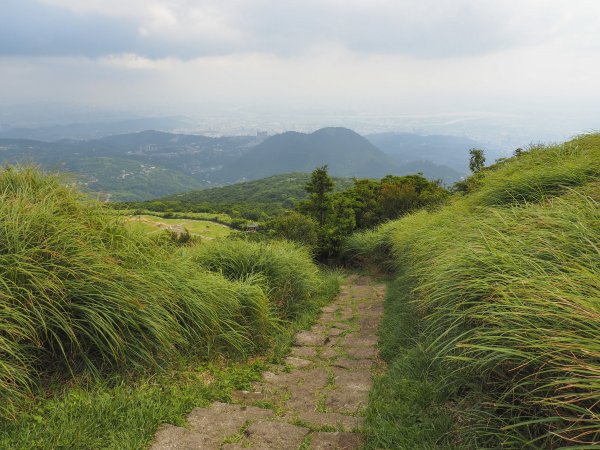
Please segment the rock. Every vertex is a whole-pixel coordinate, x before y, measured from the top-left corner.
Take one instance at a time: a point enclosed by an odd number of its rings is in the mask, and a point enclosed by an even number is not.
[[[334,368],[335,380],[335,384],[336,388],[343,388],[356,391],[369,392],[372,386],[372,379],[370,371],[368,368],[364,368],[352,371],[344,370],[346,369]]]
[[[340,368],[348,370],[353,371],[361,369],[370,368],[373,364],[373,359],[359,359],[353,360],[345,358],[340,358],[335,361],[332,365],[336,368]]]
[[[246,429],[245,434],[252,447],[263,449],[283,450],[286,449],[297,449],[303,442],[306,435],[308,434],[309,430],[305,428],[289,424],[288,423],[263,421],[254,424]]]
[[[311,448],[314,450],[359,450],[363,442],[362,436],[357,433],[341,432],[317,432],[312,435],[312,439]]]
[[[325,334],[319,333],[313,333],[306,331],[302,331],[297,334],[294,341],[295,345],[300,346],[319,346],[323,345],[328,342],[328,338]]]
[[[239,403],[249,403],[257,401],[261,401],[265,398],[265,394],[263,392],[253,391],[240,390],[232,391],[232,399]]]
[[[340,388],[326,392],[325,406],[329,410],[341,413],[354,413],[367,404],[369,395],[368,391],[357,391],[351,388]]]
[[[323,413],[312,410],[310,411],[303,411],[298,413],[295,417],[304,422],[313,426],[319,427],[326,426],[334,427],[348,431],[359,429],[364,425],[364,418],[362,417],[352,416],[334,412],[327,413]]]
[[[316,355],[316,349],[313,347],[293,347],[291,350],[291,355],[297,357],[302,358],[306,358],[315,357]]]
[[[154,440],[151,446],[151,450],[174,450],[183,448],[182,446],[188,434],[188,430],[169,424],[162,424],[155,436]]]
[[[346,330],[339,328],[335,327],[331,327],[327,332],[328,335],[332,337],[336,337],[346,332]]]
[[[378,353],[377,349],[372,347],[348,347],[344,349],[348,356],[355,359],[375,359]]]
[[[325,313],[332,313],[338,310],[338,305],[334,304],[330,304],[330,305],[325,306],[320,310]]]
[[[286,364],[287,364],[295,368],[305,368],[310,366],[313,364],[312,361],[295,357],[291,356],[290,356],[285,359]]]
[[[273,412],[265,409],[216,402],[207,408],[195,408],[188,417],[188,429],[165,424],[157,434],[150,450],[211,449],[219,448],[221,443],[226,437],[237,433],[244,424],[250,421],[263,419],[272,416]]]

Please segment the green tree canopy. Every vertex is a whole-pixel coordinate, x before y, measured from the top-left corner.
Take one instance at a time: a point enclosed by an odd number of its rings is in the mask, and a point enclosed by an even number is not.
[[[312,211],[315,218],[321,227],[325,225],[327,212],[329,205],[329,194],[333,189],[334,183],[328,172],[328,166],[325,165],[316,169],[312,172],[310,181],[306,184],[305,189],[309,194],[309,199],[307,204],[308,208]]]
[[[484,151],[481,149],[473,148],[469,150],[470,156],[469,167],[472,172],[475,173],[481,170],[485,164],[485,160]]]

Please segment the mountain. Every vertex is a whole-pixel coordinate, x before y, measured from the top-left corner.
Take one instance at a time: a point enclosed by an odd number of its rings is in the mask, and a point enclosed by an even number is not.
[[[252,181],[244,182],[221,187],[199,190],[172,195],[161,199],[167,201],[174,200],[193,203],[233,204],[240,203],[277,203],[289,208],[299,200],[305,199],[308,195],[304,189],[305,185],[309,182],[311,175],[307,173],[286,173]],[[334,177],[334,191],[339,192],[351,187],[353,183],[350,178]]]
[[[445,165],[441,165],[425,160],[419,160],[415,161],[405,162],[401,163],[404,174],[422,173],[426,178],[433,180],[441,180],[446,185],[451,185],[465,176],[465,173],[454,169]]]
[[[103,193],[107,197],[120,200],[144,200],[213,185],[216,174],[258,142],[255,136],[212,138],[203,136],[176,134],[153,131],[145,131],[85,141],[73,140],[62,140],[54,142],[20,139],[0,139],[0,161],[5,164],[32,162],[40,164],[48,169],[80,173],[79,182],[91,190]]]
[[[30,139],[51,142],[66,139],[88,140],[117,134],[134,133],[150,129],[161,130],[172,130],[190,125],[189,120],[184,117],[158,117],[154,118],[143,118],[113,121],[64,124],[60,125],[52,125],[36,127],[16,127],[5,130],[0,130],[0,138],[15,139]]]
[[[194,177],[203,182],[208,186],[212,183],[225,183],[230,180],[222,176],[223,169],[231,164],[260,141],[254,136],[244,136],[222,137],[215,138],[198,135],[174,134],[155,131],[145,131],[140,133],[126,134],[106,137],[95,141],[89,141],[89,144],[112,149],[114,156],[119,155],[127,158],[161,165]]]
[[[244,154],[230,166],[225,174],[230,181],[261,178],[280,173],[293,172],[311,172],[314,168],[327,164],[332,175],[347,177],[381,177],[388,174],[403,174],[402,168],[388,156],[362,136],[349,129],[337,128],[324,128],[309,134],[294,132],[287,132],[270,137]]]
[[[474,141],[446,136],[424,136],[389,133],[369,136],[369,140],[347,128],[324,128],[311,133],[286,132],[263,139],[254,136],[212,137],[149,130],[135,133],[127,133],[86,140],[64,139],[52,142],[28,139],[0,139],[0,163],[35,162],[47,168],[81,174],[80,183],[114,200],[137,201],[166,196],[177,193],[263,178],[282,173],[309,172],[327,163],[333,176],[379,178],[388,174],[399,175],[421,172],[430,179],[442,179],[447,185],[455,182],[467,172],[468,148],[476,146]],[[243,189],[253,188],[247,185]]]
[[[482,148],[481,144],[471,139],[463,137],[440,135],[429,135],[425,136],[408,133],[380,133],[365,136],[369,141],[393,158],[395,162],[404,165],[418,161],[426,161],[441,166],[446,166],[462,175],[468,173],[469,149],[476,147]],[[493,154],[488,162],[493,162],[494,158],[500,156]]]
[[[73,160],[60,166],[61,170],[73,173],[81,174],[78,178],[81,185],[87,190],[100,193],[100,197],[105,200],[118,201],[141,201],[188,190],[201,188],[206,185],[195,178],[167,168],[132,160],[112,157],[94,157]]]

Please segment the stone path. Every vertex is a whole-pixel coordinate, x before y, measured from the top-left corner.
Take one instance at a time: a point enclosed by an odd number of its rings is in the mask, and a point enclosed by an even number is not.
[[[342,287],[340,295],[333,303],[325,307],[319,321],[310,330],[298,333],[285,365],[276,367],[263,374],[263,380],[255,385],[253,391],[236,391],[233,396],[233,404],[217,402],[206,408],[196,408],[189,414],[187,428],[163,424],[151,446],[152,450],[216,449],[233,450],[249,448],[260,449],[292,450],[359,449],[362,443],[361,429],[363,422],[362,412],[367,403],[372,373],[377,361],[376,333],[383,310],[385,287],[366,276],[351,275]]]

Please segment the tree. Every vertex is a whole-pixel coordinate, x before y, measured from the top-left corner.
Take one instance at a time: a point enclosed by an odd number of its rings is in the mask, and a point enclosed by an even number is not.
[[[311,209],[316,219],[322,228],[325,224],[327,212],[329,204],[329,194],[333,189],[334,183],[332,179],[328,174],[328,166],[325,165],[314,170],[311,174],[311,179],[305,187],[305,191],[310,194],[308,204],[309,209]]]
[[[472,172],[475,173],[481,170],[485,164],[485,160],[484,151],[476,148],[469,149],[470,156],[469,167]]]
[[[331,211],[327,218],[326,225],[320,229],[320,251],[321,257],[330,258],[338,254],[342,241],[350,235],[356,228],[355,214],[352,198],[337,193],[331,200],[329,204]]]

